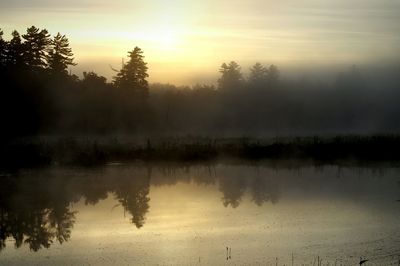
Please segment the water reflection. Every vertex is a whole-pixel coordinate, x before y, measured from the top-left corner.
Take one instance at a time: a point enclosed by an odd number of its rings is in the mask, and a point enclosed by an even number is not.
[[[280,195],[280,191],[277,185],[272,179],[264,178],[257,176],[253,181],[250,188],[251,188],[252,194],[252,200],[259,206],[260,206],[264,203],[269,201],[273,203],[274,204],[278,202]]]
[[[123,207],[124,213],[137,228],[142,228],[146,222],[146,216],[150,208],[150,193],[151,187],[172,186],[178,183],[193,184],[197,186],[208,186],[212,189],[216,188],[221,194],[221,202],[224,207],[237,209],[247,196],[257,206],[262,206],[266,203],[277,204],[286,190],[301,188],[304,194],[320,196],[335,193],[336,197],[353,196],[356,189],[361,189],[366,196],[371,189],[375,189],[373,183],[367,184],[354,179],[348,180],[338,180],[342,177],[337,177],[337,171],[328,171],[333,178],[321,179],[321,170],[312,170],[314,177],[305,181],[303,176],[296,170],[285,170],[282,174],[277,174],[274,169],[265,169],[260,173],[257,168],[234,167],[216,167],[212,166],[185,168],[162,167],[113,166],[100,169],[52,169],[21,172],[13,176],[2,177],[2,184],[3,190],[0,196],[0,251],[5,248],[8,239],[12,239],[16,248],[21,247],[25,242],[33,252],[44,248],[48,248],[54,243],[62,243],[70,239],[72,230],[76,220],[76,211],[71,207],[82,199],[86,205],[94,205],[105,199],[111,194],[115,198],[117,205]],[[327,184],[322,190],[321,184]],[[399,187],[395,191],[399,195]],[[327,176],[326,172],[323,178]]]
[[[125,176],[119,179],[115,189],[115,196],[119,203],[123,206],[124,210],[132,216],[131,220],[133,224],[135,224],[138,229],[143,226],[145,222],[145,216],[149,209],[149,204],[150,198],[149,198],[151,174],[144,176]]]
[[[24,243],[28,244],[31,250],[37,251],[43,247],[48,248],[55,240],[61,244],[70,238],[72,228],[75,222],[75,212],[70,209],[70,203],[73,199],[62,193],[62,187],[51,189],[44,184],[29,180],[27,184],[19,178],[8,178],[2,182],[6,189],[1,193],[0,200],[0,250],[6,247],[6,239],[10,237],[14,239],[15,247],[18,248]]]

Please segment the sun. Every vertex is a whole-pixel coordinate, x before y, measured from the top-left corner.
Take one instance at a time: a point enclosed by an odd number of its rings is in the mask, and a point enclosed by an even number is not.
[[[179,41],[179,35],[176,29],[169,27],[162,27],[153,33],[155,40],[162,46],[159,48],[166,49],[172,49],[176,47],[178,45]]]
[[[161,44],[166,48],[173,48],[178,42],[178,37],[176,33],[171,29],[169,28],[164,28],[166,29],[161,29],[161,31],[157,34],[159,35],[158,38]]]
[[[176,50],[182,40],[182,32],[178,28],[169,26],[164,26],[160,27],[158,26],[156,27],[149,27],[143,30],[134,32],[126,31],[123,36],[125,40],[133,40],[138,41],[142,43],[148,47],[157,47],[158,50]]]

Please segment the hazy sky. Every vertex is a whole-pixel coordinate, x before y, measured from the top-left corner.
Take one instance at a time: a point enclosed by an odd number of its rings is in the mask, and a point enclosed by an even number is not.
[[[78,64],[72,71],[79,74],[84,70],[93,70],[108,77],[113,75],[109,65],[119,69],[121,62],[121,58],[126,56],[127,51],[139,46],[143,49],[149,66],[150,81],[167,82],[181,84],[195,82],[199,80],[212,81],[217,77],[218,69],[222,62],[235,60],[241,64],[244,70],[257,61],[267,64],[274,63],[283,68],[304,65],[332,66],[357,64],[398,59],[400,52],[400,0],[251,0],[247,1],[231,0],[112,0],[67,0],[63,1],[39,0],[0,0],[0,26],[5,32],[7,40],[13,28],[23,32],[31,25],[47,29],[53,34],[60,32],[68,36]]]

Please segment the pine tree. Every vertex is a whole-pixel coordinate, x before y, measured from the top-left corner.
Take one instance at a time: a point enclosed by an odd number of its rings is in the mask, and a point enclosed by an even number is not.
[[[23,39],[25,40],[24,44],[26,49],[24,55],[26,64],[33,70],[42,69],[46,67],[47,65],[46,61],[48,49],[51,42],[50,35],[46,29],[41,30],[33,26],[28,28],[26,34],[22,35]]]
[[[222,90],[236,88],[241,86],[243,82],[243,79],[241,71],[241,67],[235,61],[231,61],[228,66],[225,62],[220,67],[219,71],[222,75],[220,79],[218,81],[218,88]]]
[[[20,67],[24,65],[24,55],[25,47],[23,43],[22,42],[21,37],[18,31],[14,30],[12,33],[12,39],[7,43],[6,44],[6,52],[5,56],[6,64],[7,66]]]
[[[266,81],[267,80],[268,70],[267,68],[262,65],[262,64],[257,62],[255,65],[250,68],[249,82],[254,85],[260,85]]]
[[[146,99],[148,96],[149,85],[148,84],[147,77],[149,76],[147,73],[148,68],[146,63],[144,61],[143,51],[139,47],[135,47],[133,51],[128,52],[129,60],[122,68],[114,79],[114,84],[116,88],[125,90],[129,90],[134,93],[134,96],[142,100]]]
[[[73,66],[77,65],[72,61],[74,60],[72,50],[69,46],[69,42],[65,35],[62,35],[58,32],[51,42],[52,47],[49,51],[47,58],[48,66],[52,74],[59,75],[66,75],[68,74],[67,70],[68,66]]]
[[[278,69],[275,65],[271,65],[268,70],[268,74],[267,77],[268,83],[272,85],[276,85],[278,82],[280,78],[280,73]]]
[[[3,32],[0,28],[0,67],[4,67],[6,63],[6,43],[3,39]]]

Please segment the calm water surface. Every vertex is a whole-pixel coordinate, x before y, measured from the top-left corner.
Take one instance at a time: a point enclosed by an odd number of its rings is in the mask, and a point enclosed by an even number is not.
[[[359,265],[360,257],[370,259],[365,265],[398,265],[400,257],[400,170],[388,168],[378,170],[351,168],[342,169],[335,166],[321,168],[305,167],[293,169],[262,166],[228,165],[221,164],[185,167],[125,165],[112,165],[96,169],[58,168],[3,173],[1,177],[0,212],[0,265],[228,265],[292,265],[292,253],[294,265],[317,265],[318,255],[324,265]]]

